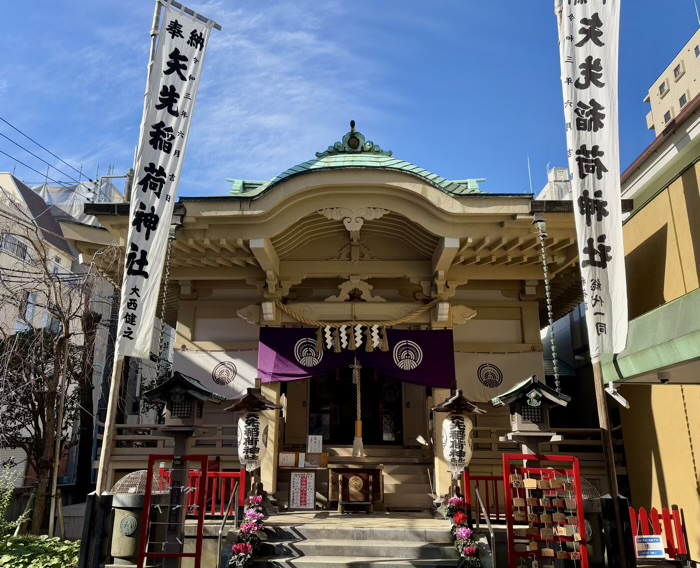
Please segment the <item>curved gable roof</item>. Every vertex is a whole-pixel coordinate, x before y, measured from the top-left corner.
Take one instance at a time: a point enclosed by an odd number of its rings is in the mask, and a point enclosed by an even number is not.
[[[316,159],[309,160],[287,169],[270,181],[264,183],[233,180],[232,195],[246,194],[246,196],[259,195],[280,184],[294,177],[317,171],[345,169],[377,169],[400,172],[414,175],[427,184],[449,194],[457,195],[481,193],[477,182],[485,180],[449,180],[413,164],[393,157],[393,153],[365,139],[364,135],[355,129],[355,122],[351,121],[351,129],[341,140],[322,152],[316,153]]]

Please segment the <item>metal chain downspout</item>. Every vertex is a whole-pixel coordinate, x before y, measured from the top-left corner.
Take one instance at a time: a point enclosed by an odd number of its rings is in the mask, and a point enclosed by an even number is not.
[[[700,478],[698,475],[698,471],[691,428],[690,423],[688,412],[687,404],[685,394],[684,387],[682,384],[680,387],[683,406],[689,442],[691,457],[697,487],[700,491]]]
[[[548,236],[544,220],[536,221],[539,232],[543,270],[548,319],[550,340],[551,344],[553,369],[554,373],[555,385],[557,392],[561,392],[560,383],[557,352],[555,335],[553,325],[553,309],[549,276],[548,262],[546,248],[546,239]]]
[[[175,232],[178,227],[177,225],[171,225],[168,240],[164,270],[162,296],[162,301],[160,315],[160,329],[158,353],[158,358],[157,377],[160,378],[162,374],[166,373],[169,369],[169,363],[163,351],[165,330],[166,326],[165,319],[166,306],[167,302],[171,267],[171,261],[173,244],[175,240]]]

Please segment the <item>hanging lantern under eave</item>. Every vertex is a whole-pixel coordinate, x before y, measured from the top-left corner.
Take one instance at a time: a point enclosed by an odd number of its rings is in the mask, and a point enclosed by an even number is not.
[[[464,468],[468,466],[472,458],[473,452],[473,423],[470,417],[464,414],[456,413],[449,413],[443,422],[443,455],[450,467],[454,479],[457,480],[462,475]]]
[[[268,430],[268,426],[266,418],[259,412],[250,411],[243,414],[238,421],[238,454],[240,462],[245,465],[246,471],[253,471],[259,468],[263,457],[267,450]]]
[[[442,441],[443,445],[443,457],[449,465],[454,479],[459,479],[471,460],[473,452],[473,422],[471,416],[477,414],[484,414],[485,412],[463,396],[459,388],[448,400],[432,408],[432,412],[442,412],[448,414],[443,421]]]

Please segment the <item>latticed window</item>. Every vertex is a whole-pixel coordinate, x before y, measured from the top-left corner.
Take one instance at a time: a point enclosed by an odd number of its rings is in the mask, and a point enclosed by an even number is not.
[[[28,257],[28,246],[16,237],[9,234],[5,234],[0,237],[0,248],[4,249],[10,254],[22,260],[26,260]]]
[[[192,399],[186,399],[181,401],[176,402],[172,402],[171,407],[171,416],[177,418],[188,418],[191,416],[192,408]]]
[[[522,405],[521,409],[521,413],[523,420],[533,423],[538,424],[543,422],[542,414],[542,406],[537,406],[535,407],[527,405]]]

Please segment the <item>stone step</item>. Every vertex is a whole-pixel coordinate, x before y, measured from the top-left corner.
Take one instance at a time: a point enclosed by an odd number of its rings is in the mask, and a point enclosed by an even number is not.
[[[432,454],[420,448],[386,447],[372,447],[364,446],[364,453],[366,457],[420,457],[432,459]],[[329,455],[329,457],[336,456],[352,456],[352,446],[343,446],[341,447],[326,447],[325,450]]]
[[[356,556],[348,557],[308,556],[304,557],[262,558],[253,563],[252,566],[262,568],[266,566],[281,567],[316,568],[404,568],[415,567],[436,568],[440,567],[453,568],[457,564],[455,559],[431,559],[391,558],[360,557]]]
[[[392,508],[397,509],[418,507],[427,510],[431,508],[433,504],[433,497],[429,494],[405,494],[398,492],[400,493],[385,493],[384,498],[384,508],[387,509]]]
[[[346,464],[360,465],[397,464],[423,464],[428,465],[434,463],[431,459],[418,456],[369,456],[360,458],[351,456],[329,456],[329,464],[335,464],[339,465]]]
[[[296,526],[266,526],[265,533],[268,542],[281,541],[291,541],[297,539],[310,539],[314,540],[327,539],[358,541],[373,541],[398,542],[407,541],[440,544],[451,544],[453,541],[448,524],[445,522],[445,528],[421,528],[411,529],[403,528],[399,529],[391,528],[365,528],[351,527],[345,528],[341,525],[329,526],[300,525]]]
[[[430,485],[426,483],[422,483],[410,484],[406,483],[402,484],[390,484],[384,483],[384,495],[398,493],[405,494],[431,494]]]
[[[401,473],[387,473],[385,470],[383,476],[385,486],[391,484],[401,484],[405,483],[409,484],[422,483],[428,484],[431,482],[426,470],[422,473],[411,473],[407,474]]]
[[[275,541],[267,543],[271,556],[332,556],[352,558],[357,557],[381,558],[426,559],[457,559],[459,555],[453,545],[449,544],[409,541],[322,539],[305,539],[307,540],[284,541]]]

